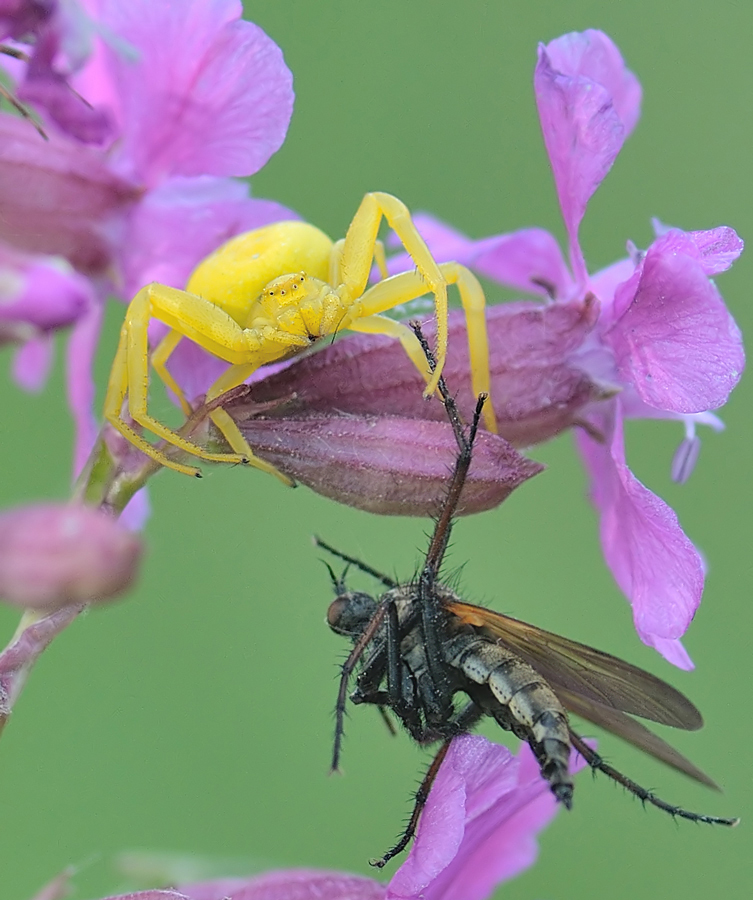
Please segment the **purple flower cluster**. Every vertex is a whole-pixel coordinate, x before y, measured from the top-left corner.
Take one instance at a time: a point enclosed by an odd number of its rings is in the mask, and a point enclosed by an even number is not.
[[[15,346],[14,377],[27,390],[41,389],[49,368],[53,332],[68,327],[67,387],[77,429],[75,471],[89,458],[72,503],[28,506],[0,514],[0,595],[26,610],[18,633],[0,656],[0,729],[4,724],[32,666],[48,644],[87,604],[113,597],[131,582],[137,570],[142,544],[116,517],[133,491],[123,490],[119,507],[92,493],[96,431],[91,370],[106,298],[126,300],[150,280],[182,288],[195,265],[228,237],[295,214],[274,202],[254,199],[238,177],[255,174],[283,143],[292,110],[292,78],[279,49],[257,26],[242,20],[239,0],[79,0],[0,0],[0,38],[32,47],[28,57],[10,61],[20,98],[42,116],[47,142],[21,118],[0,112],[0,343]],[[626,258],[590,275],[577,237],[587,204],[638,120],[641,88],[611,41],[598,31],[563,36],[540,49],[534,78],[538,107],[569,243],[569,265],[551,234],[535,227],[474,241],[426,215],[418,223],[439,261],[455,259],[486,277],[538,297],[488,309],[492,397],[501,435],[479,434],[462,512],[470,513],[496,505],[540,468],[517,451],[574,427],[599,512],[604,556],[632,606],[639,637],[678,666],[691,667],[680,640],[700,600],[704,576],[701,558],[667,505],[638,481],[626,464],[622,425],[627,417],[680,420],[686,433],[672,466],[676,480],[686,480],[698,455],[697,423],[722,427],[712,411],[723,405],[743,370],[741,337],[712,279],[735,261],[743,244],[729,227],[689,233],[655,223],[655,239],[644,252],[629,244]],[[440,403],[422,400],[423,383],[396,340],[365,334],[339,341],[316,354],[265,368],[225,406],[260,456],[329,497],[378,512],[423,515],[435,511],[457,446]],[[433,787],[409,856],[387,885],[356,876],[295,870],[128,895],[131,900],[301,900],[313,897],[480,900],[535,860],[537,834],[556,813],[556,803],[527,744],[516,757],[482,738],[463,736],[454,740]],[[189,399],[197,401],[217,374],[218,360],[185,340],[171,359],[171,372]],[[473,403],[464,319],[453,312],[445,375],[466,415]],[[145,460],[105,432],[112,485]],[[62,897],[64,876],[44,888],[36,900]]]
[[[55,330],[69,328],[66,371],[68,400],[77,427],[73,469],[78,474],[91,451],[99,430],[92,370],[106,300],[112,296],[124,301],[151,279],[181,287],[196,264],[229,236],[294,214],[279,204],[250,197],[248,184],[237,179],[257,172],[283,143],[292,112],[292,77],[276,44],[257,26],[242,19],[238,0],[186,0],[180,4],[135,0],[124,4],[113,0],[13,0],[0,4],[1,36],[33,47],[26,61],[10,60],[18,86],[17,94],[41,113],[48,139],[44,141],[25,119],[0,111],[0,344],[15,346],[13,377],[26,390],[42,389],[49,369]],[[113,595],[135,577],[139,558],[138,541],[128,530],[144,520],[144,498],[117,522],[110,509],[92,509],[83,483],[72,504],[48,504],[6,511],[0,519],[0,590],[4,600],[31,609],[22,625],[33,627],[40,610],[99,601]],[[19,671],[26,672],[42,648],[34,633],[22,630],[0,656],[0,678],[15,679],[10,698],[20,689]],[[73,617],[51,614],[42,629],[46,642]],[[20,670],[18,658],[29,654]]]
[[[256,173],[283,143],[292,112],[292,78],[279,49],[258,26],[240,19],[241,5],[235,0],[188,0],[180,4],[102,0],[61,3],[52,1],[4,3],[0,22],[9,38],[34,37],[32,57],[19,74],[19,97],[40,107],[49,139],[45,142],[23,119],[0,112],[0,271],[5,288],[0,323],[0,340],[19,343],[14,372],[22,386],[40,388],[49,360],[51,331],[71,325],[67,371],[69,400],[77,425],[76,472],[90,453],[99,427],[91,409],[94,395],[91,366],[98,339],[104,301],[109,295],[128,301],[139,288],[154,279],[181,288],[195,265],[229,236],[294,214],[277,203],[250,198],[248,184],[235,179]]]
[[[493,401],[501,434],[518,447],[529,446],[577,425],[577,444],[591,479],[591,494],[600,516],[602,550],[617,582],[631,604],[639,638],[682,669],[693,666],[680,640],[700,603],[704,580],[703,559],[681,528],[672,509],[636,479],[626,463],[623,435],[624,418],[672,419],[681,422],[686,433],[672,464],[673,477],[680,482],[688,478],[698,454],[697,424],[724,427],[712,411],[723,405],[743,372],[744,354],[741,335],[711,277],[725,271],[741,253],[744,244],[730,227],[688,232],[654,223],[656,237],[645,252],[628,243],[628,257],[590,275],[577,236],[587,204],[638,120],[642,89],[615,46],[601,31],[568,34],[540,47],[534,82],[541,124],[569,241],[569,268],[553,235],[535,227],[474,241],[426,214],[414,218],[438,261],[454,259],[500,284],[538,296],[545,302],[521,301],[488,310]],[[419,398],[420,382],[393,347],[383,340],[360,335],[264,380],[253,396],[266,402],[290,392],[318,408],[329,401],[348,414],[387,413],[424,417],[438,414]],[[453,320],[446,374],[468,409],[471,402],[462,321]],[[359,371],[378,373],[379,392],[370,391]],[[402,256],[391,259],[390,271],[402,271],[408,261]]]

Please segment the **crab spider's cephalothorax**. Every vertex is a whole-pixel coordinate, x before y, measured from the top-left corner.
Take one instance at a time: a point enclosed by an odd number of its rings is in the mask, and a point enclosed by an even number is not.
[[[220,407],[208,414],[233,452],[211,452],[176,433],[148,413],[149,366],[177,397],[187,416],[193,409],[167,368],[167,360],[184,337],[231,364],[206,393],[207,403],[247,380],[260,366],[286,358],[343,329],[387,335],[398,339],[427,382],[426,396],[434,391],[445,360],[447,344],[447,284],[457,284],[466,316],[474,393],[490,392],[484,292],[474,275],[458,263],[437,264],[414,225],[405,204],[387,193],[366,194],[343,240],[335,242],[314,226],[296,221],[281,222],[234,237],[197,266],[184,291],[154,282],[138,292],[126,311],[105,400],[104,416],[134,446],[161,464],[193,476],[200,470],[176,461],[145,439],[122,415],[126,396],[131,420],[179,450],[205,460],[249,464],[289,481],[270,464],[256,457],[231,417]],[[430,374],[423,351],[412,331],[403,324],[379,314],[429,292],[434,294],[437,322],[436,370]],[[387,278],[383,248],[376,235],[384,217],[416,264],[414,270]],[[152,318],[164,323],[171,329],[150,354],[147,331]],[[370,288],[366,285],[375,260],[384,278]],[[486,427],[496,431],[492,404],[487,403]]]

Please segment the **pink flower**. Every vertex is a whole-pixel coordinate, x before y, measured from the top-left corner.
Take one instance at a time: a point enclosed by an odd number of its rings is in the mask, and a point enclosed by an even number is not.
[[[308,869],[275,871],[251,878],[222,879],[113,897],[106,900],[320,900],[483,900],[491,895],[497,885],[512,878],[533,864],[538,852],[537,835],[555,816],[558,806],[528,745],[523,744],[516,758],[507,749],[478,736],[463,735],[454,740],[433,786],[414,843],[406,860],[386,885],[362,876]],[[576,768],[582,767],[582,760],[577,756]]]
[[[39,27],[55,27],[53,48],[38,40],[38,54],[46,53],[46,72],[51,72],[73,32],[81,45],[65,77],[108,125],[99,147],[83,145],[91,137],[77,133],[73,119],[63,111],[49,126],[49,142],[44,142],[24,121],[0,112],[0,199],[4,212],[0,226],[0,239],[27,253],[63,256],[88,279],[99,302],[83,309],[74,323],[67,390],[77,426],[77,469],[90,450],[97,430],[91,407],[94,393],[90,367],[98,341],[102,299],[114,291],[125,300],[151,279],[181,287],[197,262],[233,234],[294,215],[276,203],[249,198],[247,185],[232,178],[256,173],[283,143],[292,111],[292,77],[277,46],[255,25],[240,19],[241,7],[235,0],[189,0],[179,5],[137,0],[125,4],[103,0],[88,0],[85,12],[69,4],[52,6]],[[40,58],[35,53],[26,71],[27,97]],[[38,383],[42,376],[27,364],[24,383]],[[59,18],[77,9],[76,22]],[[24,322],[23,309],[18,308],[16,318]]]
[[[698,456],[699,444],[694,428],[700,423],[718,430],[724,427],[712,411],[723,405],[742,374],[744,357],[741,335],[711,277],[730,267],[744,246],[731,227],[691,233],[654,223],[656,238],[644,253],[628,245],[629,257],[589,276],[577,233],[588,203],[639,118],[641,86],[626,67],[616,46],[600,31],[568,34],[540,47],[534,80],[539,115],[569,241],[570,270],[553,236],[534,228],[473,241],[427,215],[416,217],[421,232],[440,260],[454,258],[491,279],[549,300],[548,310],[573,306],[592,296],[598,303],[598,319],[566,361],[612,397],[585,404],[570,420],[588,425],[577,440],[592,482],[592,498],[601,516],[601,543],[607,563],[632,606],[636,628],[641,639],[681,668],[693,667],[680,641],[700,602],[704,578],[701,556],[682,530],[673,511],[631,475],[624,456],[622,418],[669,418],[682,422],[686,435],[671,465],[674,479],[686,481]],[[492,340],[491,365],[510,348]],[[397,271],[404,262],[396,258],[390,265]],[[509,437],[501,417],[500,433]]]
[[[84,64],[92,52],[95,24],[76,0],[8,0],[0,10],[0,29],[7,35],[29,45],[27,65],[17,66],[18,98],[35,109],[47,123],[81,142],[101,145],[112,136],[112,123],[106,111],[89,105],[70,85],[71,78]]]

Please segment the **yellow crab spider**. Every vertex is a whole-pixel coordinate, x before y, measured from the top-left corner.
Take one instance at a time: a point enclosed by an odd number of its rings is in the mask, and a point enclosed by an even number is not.
[[[176,462],[138,433],[122,415],[127,396],[129,416],[140,426],[176,448],[201,459],[229,463],[247,463],[291,482],[270,464],[256,457],[230,415],[219,407],[208,413],[233,452],[210,452],[173,431],[148,413],[149,363],[163,383],[174,392],[187,416],[193,409],[166,367],[169,357],[184,337],[231,364],[206,393],[207,402],[247,380],[260,366],[287,358],[342,329],[387,335],[398,339],[427,382],[426,397],[434,391],[445,360],[447,344],[447,284],[457,283],[467,320],[474,395],[489,391],[489,372],[484,293],[473,273],[457,263],[437,264],[415,227],[405,204],[387,193],[366,193],[343,239],[336,242],[310,224],[288,220],[233,237],[196,267],[184,291],[154,282],[138,292],[127,308],[105,398],[104,417],[133,445],[159,463],[186,474],[200,476],[199,469]],[[428,372],[425,355],[409,327],[379,314],[429,292],[433,293],[437,315],[436,366],[433,375]],[[383,248],[376,235],[384,217],[414,261],[417,269],[388,278]],[[153,317],[171,328],[149,357],[147,328]],[[384,279],[367,289],[368,278],[375,259]],[[496,430],[491,403],[485,404],[487,428]]]

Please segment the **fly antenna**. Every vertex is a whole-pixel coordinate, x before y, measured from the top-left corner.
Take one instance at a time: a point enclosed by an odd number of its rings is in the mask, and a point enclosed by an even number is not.
[[[338,550],[317,536],[313,536],[313,541],[316,546],[321,548],[336,557],[355,567],[378,580],[389,589],[398,586],[398,582],[377,570],[355,557],[353,557]]]

